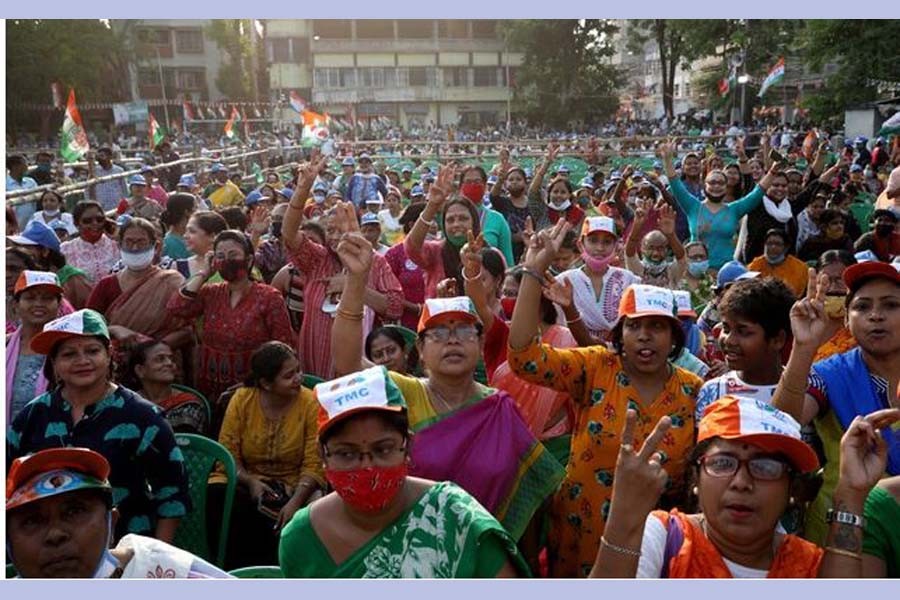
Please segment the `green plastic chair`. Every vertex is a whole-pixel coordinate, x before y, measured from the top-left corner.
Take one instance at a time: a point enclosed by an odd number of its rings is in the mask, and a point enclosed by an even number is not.
[[[18,573],[15,567],[12,563],[6,564],[6,570],[5,579],[12,579],[18,577]]]
[[[182,392],[190,393],[201,399],[205,408],[207,419],[207,427],[211,426],[212,418],[212,410],[208,399],[201,393],[197,390],[188,386],[180,384],[172,384],[172,388]]]
[[[217,442],[203,436],[193,434],[179,433],[175,435],[176,441],[183,455],[188,477],[189,491],[193,509],[186,517],[182,518],[177,529],[174,544],[220,567],[224,565],[233,502],[236,489],[237,477],[235,461],[227,449]],[[225,498],[219,537],[218,548],[214,551],[209,547],[207,525],[206,505],[208,480],[217,462],[223,464],[227,478]]]
[[[313,389],[316,385],[325,381],[323,378],[310,374],[304,374],[302,380],[302,386],[311,389]]]
[[[236,569],[229,572],[230,575],[240,579],[282,579],[284,576],[279,566],[251,566]]]
[[[851,214],[857,222],[862,232],[867,233],[871,228],[871,224],[870,220],[874,210],[874,205],[860,202],[855,202],[850,205],[849,209]]]

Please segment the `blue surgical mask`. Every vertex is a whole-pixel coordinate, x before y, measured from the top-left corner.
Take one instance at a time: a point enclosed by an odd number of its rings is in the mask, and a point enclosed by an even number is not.
[[[709,259],[706,260],[690,262],[688,264],[688,270],[691,276],[698,278],[702,277],[708,271],[709,267]]]

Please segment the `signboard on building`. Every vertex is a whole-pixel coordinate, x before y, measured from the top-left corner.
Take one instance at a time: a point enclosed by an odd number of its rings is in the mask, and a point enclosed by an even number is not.
[[[114,120],[116,125],[125,125],[141,123],[145,123],[149,117],[149,110],[147,101],[138,101],[136,102],[112,104]]]

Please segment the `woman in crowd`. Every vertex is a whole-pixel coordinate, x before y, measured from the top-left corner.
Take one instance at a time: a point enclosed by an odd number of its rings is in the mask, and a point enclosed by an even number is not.
[[[68,264],[85,272],[90,280],[95,283],[110,273],[113,266],[120,258],[119,250],[115,241],[105,233],[108,225],[106,217],[100,204],[94,201],[85,200],[77,203],[73,211],[73,219],[78,230],[80,237],[66,241],[61,246],[60,251],[66,258]]]
[[[416,337],[413,331],[394,325],[389,325],[372,330],[365,340],[365,353],[366,359],[377,365],[383,366],[390,371],[406,375],[416,373],[418,358],[415,347],[415,341]]]
[[[391,379],[398,385],[410,407],[410,427],[418,438],[412,450],[413,473],[440,481],[454,481],[471,494],[498,519],[515,539],[520,538],[535,511],[557,486],[563,475],[561,467],[528,430],[516,411],[513,400],[506,394],[477,383],[474,378],[485,339],[483,327],[468,297],[427,299],[418,328],[417,348],[426,378],[421,379],[390,373]],[[342,207],[347,228],[338,250],[348,274],[332,332],[336,371],[345,375],[366,366],[362,354],[361,334],[362,295],[372,260],[372,246],[354,230],[355,222],[352,207]],[[435,185],[430,194],[445,194],[445,190]],[[505,439],[503,446],[498,448],[491,440]]]
[[[304,291],[306,284],[306,276],[296,266],[289,262],[278,271],[271,281],[271,285],[280,291],[284,297],[294,332],[299,336],[305,312]],[[309,221],[304,223],[301,227],[305,234],[311,236],[316,243],[324,246],[326,238],[324,228],[317,222]]]
[[[382,238],[387,246],[394,246],[399,244],[405,236],[405,229],[400,220],[403,208],[401,202],[401,195],[400,190],[393,186],[388,188],[388,193],[384,199],[385,208],[378,212],[378,218],[381,224]]]
[[[291,345],[294,340],[286,308],[280,293],[270,286],[249,279],[253,261],[252,246],[247,235],[239,231],[226,230],[216,236],[211,253],[206,254],[204,267],[190,278],[179,292],[169,298],[168,309],[174,316],[189,320],[203,317],[203,333],[199,343],[199,361],[196,377],[198,390],[214,403],[227,388],[243,380],[249,374],[251,353],[266,341],[280,341]],[[213,433],[217,433],[224,407],[216,405],[212,426]],[[220,283],[207,283],[213,273],[218,273],[224,281]]]
[[[403,313],[400,319],[400,324],[409,329],[415,330],[422,309],[422,304],[425,299],[425,273],[414,261],[408,259],[404,243],[397,243],[388,250],[384,256],[389,266],[401,285],[403,292]],[[410,205],[405,208],[399,219],[403,229],[404,237],[408,235],[427,204],[422,201]]]
[[[717,269],[730,259],[734,253],[736,242],[735,235],[740,219],[758,206],[769,188],[775,170],[760,179],[758,184],[745,196],[728,204],[724,203],[727,181],[725,174],[721,171],[711,171],[705,178],[705,199],[701,201],[687,190],[682,180],[678,178],[672,162],[676,150],[675,143],[660,144],[659,151],[672,192],[680,208],[687,216],[691,234],[691,241],[698,240],[704,242],[708,249],[711,268]]]
[[[610,336],[614,352],[601,345],[586,348],[560,349],[539,342],[535,335],[544,273],[554,258],[569,225],[563,222],[549,230],[537,233],[525,257],[523,278],[510,327],[508,360],[513,372],[524,380],[570,394],[575,407],[575,421],[566,478],[550,505],[549,560],[551,577],[586,577],[592,568],[608,513],[620,439],[618,433],[628,408],[639,412],[638,438],[644,439],[661,416],[670,415],[675,424],[662,446],[666,454],[665,469],[671,478],[670,501],[683,491],[687,455],[694,441],[693,405],[701,384],[700,378],[668,363],[670,358],[678,355],[683,345],[683,333],[671,290],[634,284],[625,289]]]
[[[159,339],[173,348],[181,348],[190,342],[191,336],[190,327],[181,320],[174,318],[165,307],[184,282],[184,278],[176,271],[163,269],[154,264],[158,259],[161,246],[156,227],[149,221],[135,216],[119,229],[118,242],[124,269],[115,274],[106,276],[97,283],[85,306],[105,316],[113,342],[112,350],[115,364],[122,370],[125,366],[125,358],[128,352],[135,344],[148,339]]]
[[[226,568],[231,569],[260,564],[277,564],[280,531],[300,508],[319,497],[325,485],[317,444],[318,407],[311,390],[301,387],[302,371],[291,346],[276,341],[262,344],[250,357],[250,372],[243,386],[236,391],[229,402],[219,439],[235,459],[239,482],[233,510],[226,555]],[[221,471],[211,477],[209,490],[212,505],[221,507],[224,501],[225,477]],[[213,523],[221,511],[214,509],[208,512]],[[219,530],[216,522],[209,530]]]
[[[847,234],[848,215],[837,209],[826,209],[819,215],[819,223],[820,233],[808,238],[798,252],[798,258],[805,261],[815,261],[825,252],[831,250],[843,250],[852,254],[854,250],[854,238]]]
[[[597,577],[702,578],[857,578],[863,575],[863,511],[865,499],[884,471],[888,447],[877,431],[900,420],[900,409],[881,410],[855,419],[840,442],[840,475],[825,547],[776,530],[779,518],[792,502],[792,485],[798,476],[818,469],[819,463],[814,451],[800,439],[799,424],[788,415],[761,402],[726,396],[710,406],[700,423],[691,463],[700,513],[652,511],[665,485],[664,455],[658,448],[673,423],[664,416],[638,450],[633,432],[638,416],[629,410],[617,459],[617,477],[609,518],[592,575]]]
[[[514,539],[474,498],[451,482],[436,482],[409,476],[413,464],[410,416],[402,392],[383,367],[375,367],[317,386],[316,395],[320,406],[319,451],[324,460],[325,474],[334,492],[296,514],[282,534],[279,556],[283,574],[290,578],[486,578],[527,576],[528,572],[516,548]],[[350,406],[342,405],[341,398],[353,394],[363,399]]]
[[[212,249],[214,241],[217,235],[228,228],[227,224],[223,217],[216,212],[208,211],[198,211],[191,215],[186,226],[184,238],[186,249],[191,254],[189,258],[181,259],[176,262],[176,268],[185,278],[189,278],[205,268],[207,253]],[[216,283],[222,280],[216,279]]]
[[[72,446],[89,448],[102,454],[112,466],[109,477],[120,516],[116,528],[116,539],[127,533],[150,535],[168,543],[172,541],[179,521],[190,509],[186,471],[172,431],[159,409],[130,390],[115,383],[111,377],[110,337],[103,316],[88,308],[49,322],[31,342],[31,350],[47,356],[43,373],[50,383],[48,391],[27,405],[13,421],[7,433],[7,469],[14,459],[47,448]]]
[[[716,284],[715,271],[710,269],[708,253],[705,243],[698,241],[688,242],[684,247],[687,261],[687,267],[678,288],[690,291],[692,306],[698,313],[704,309],[714,295],[713,290]]]
[[[205,434],[208,426],[208,409],[205,401],[194,393],[174,387],[177,375],[177,366],[175,354],[167,343],[150,339],[137,345],[128,353],[128,361],[123,382],[144,398],[158,406],[175,433]]]
[[[165,210],[160,217],[161,224],[167,229],[163,242],[162,255],[175,260],[189,259],[191,252],[188,248],[184,239],[188,223],[195,209],[196,203],[196,197],[191,194],[181,193],[175,193],[169,199]]]
[[[64,291],[53,273],[25,270],[19,275],[14,288],[15,311],[22,324],[6,339],[6,405],[7,423],[11,423],[28,402],[47,391],[48,383],[43,373],[45,356],[32,350],[30,346],[31,340],[42,331],[44,325],[57,318]]]
[[[43,192],[38,200],[36,210],[29,220],[29,222],[36,221],[48,225],[55,221],[60,221],[66,225],[68,231],[75,231],[75,224],[73,215],[63,211],[65,204],[64,198],[57,192],[53,190],[47,190]]]
[[[830,323],[836,326],[840,324],[836,331],[825,343],[820,346],[813,359],[814,363],[834,355],[848,351],[858,346],[845,321],[846,311],[845,302],[848,291],[843,279],[844,270],[858,263],[853,255],[845,250],[830,250],[823,253],[819,258],[815,267],[817,273],[825,273],[828,277],[828,286],[826,290],[825,301],[826,311],[831,319]]]
[[[784,373],[773,397],[773,405],[790,414],[802,424],[814,423],[826,457],[824,484],[808,512],[805,532],[806,538],[817,543],[823,542],[827,533],[826,512],[838,485],[840,437],[851,428],[858,416],[891,406],[900,380],[900,275],[892,265],[873,261],[856,264],[846,269],[842,276],[848,291],[845,301],[846,315],[829,311],[826,304],[830,277],[810,269],[807,296],[795,304],[791,311],[791,324],[794,337],[794,347]],[[819,348],[834,335],[844,320],[858,347],[813,363]],[[888,429],[882,432],[888,448],[887,475],[900,475],[900,439],[895,431]]]
[[[543,179],[549,167],[555,160],[559,150],[558,146],[551,144],[548,148],[546,156],[535,173],[529,187],[528,196],[528,205],[536,230],[540,230],[556,223],[561,217],[577,228],[585,216],[584,211],[576,204],[572,202],[574,195],[572,185],[567,178],[558,176],[552,179],[548,185],[546,203],[542,195]]]

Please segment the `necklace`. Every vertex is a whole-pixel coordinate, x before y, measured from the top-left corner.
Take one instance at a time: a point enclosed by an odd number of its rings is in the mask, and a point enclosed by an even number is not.
[[[451,405],[432,385],[430,379],[426,385],[430,395],[433,399],[439,401],[442,406],[440,409],[440,414],[444,414],[449,413],[458,408]],[[468,399],[469,394],[465,395]]]

